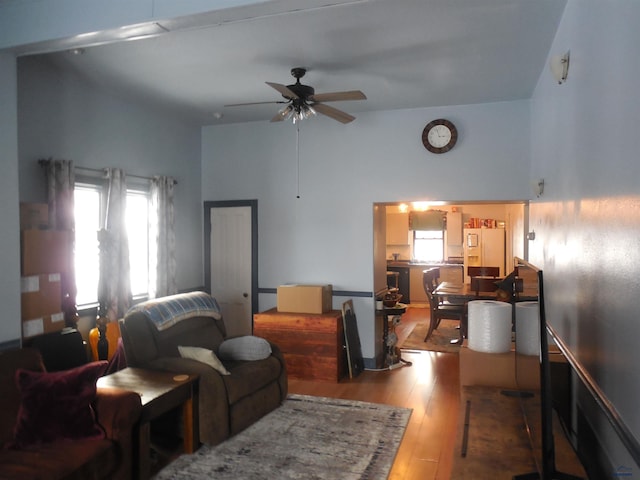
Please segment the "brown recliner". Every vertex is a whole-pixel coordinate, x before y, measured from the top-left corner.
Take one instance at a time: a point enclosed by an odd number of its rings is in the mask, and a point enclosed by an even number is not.
[[[130,310],[119,323],[128,367],[142,368],[200,375],[199,386],[199,424],[200,442],[215,445],[244,429],[280,405],[286,399],[288,386],[284,357],[277,345],[271,343],[271,355],[265,359],[246,361],[222,360],[230,375],[223,375],[206,364],[180,356],[178,345],[206,348],[217,354],[219,347],[227,337],[223,319],[202,316],[196,312],[174,323],[168,328],[160,330],[145,311],[145,304],[152,303],[160,307],[188,298],[190,294],[177,294],[143,303]],[[198,291],[201,298],[208,295]]]

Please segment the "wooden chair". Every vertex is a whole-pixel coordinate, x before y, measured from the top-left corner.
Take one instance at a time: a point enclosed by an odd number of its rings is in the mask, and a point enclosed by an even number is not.
[[[435,267],[423,271],[423,285],[425,292],[433,292],[439,283],[440,269]]]
[[[500,267],[482,266],[467,266],[467,275],[470,277],[493,277],[495,278],[500,276]]]
[[[448,319],[459,320],[460,324],[460,338],[451,342],[454,343],[460,342],[466,334],[466,328],[467,308],[466,304],[457,305],[453,304],[445,304],[440,302],[437,296],[432,293],[434,292],[425,289],[430,305],[430,321],[428,330],[424,340],[425,342],[429,339],[433,332],[439,325],[442,319]]]

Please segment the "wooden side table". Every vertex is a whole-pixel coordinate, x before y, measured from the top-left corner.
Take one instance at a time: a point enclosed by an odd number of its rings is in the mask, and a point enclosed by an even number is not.
[[[184,453],[193,453],[199,446],[198,380],[199,375],[180,375],[175,373],[135,368],[126,368],[115,373],[100,378],[97,383],[98,388],[117,388],[136,392],[141,396],[142,412],[137,429],[138,435],[134,453],[134,477],[145,480],[150,477],[150,421],[177,407],[182,406],[184,423]]]
[[[279,312],[274,308],[264,312],[254,314],[254,335],[262,337],[278,345],[284,356],[288,375],[293,378],[322,380],[337,382],[347,374],[347,364],[344,328],[341,311],[335,310],[321,314],[291,313]]]

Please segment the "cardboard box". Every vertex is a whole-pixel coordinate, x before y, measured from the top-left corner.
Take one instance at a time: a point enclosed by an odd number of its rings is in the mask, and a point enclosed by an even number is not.
[[[535,356],[528,356],[516,354],[513,347],[509,353],[488,353],[475,351],[469,348],[466,339],[459,351],[460,386],[489,386],[510,389],[517,389],[537,391],[540,387],[540,375],[539,358]]]
[[[71,232],[62,230],[23,230],[21,234],[21,272],[23,276],[27,276],[48,273],[67,273],[71,265],[72,255]]]
[[[32,319],[55,314],[61,311],[61,275],[57,273],[28,276],[21,278],[21,319]]]
[[[332,285],[282,285],[277,288],[277,312],[296,313],[320,314],[328,312],[332,310]]]
[[[61,331],[65,326],[64,315],[61,311],[56,314],[22,321],[22,338],[28,338],[46,333]]]
[[[48,228],[49,220],[48,204],[44,203],[24,203],[20,203],[20,230],[37,229],[44,229]]]

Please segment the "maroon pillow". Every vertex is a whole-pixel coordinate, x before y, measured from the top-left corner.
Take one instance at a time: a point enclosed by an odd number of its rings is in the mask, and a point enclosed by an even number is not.
[[[68,370],[57,372],[40,372],[22,369],[17,370],[15,376],[17,385],[21,393],[21,402],[14,431],[13,448],[23,448],[35,445],[53,442],[92,438],[104,438],[105,434],[102,428],[97,424],[92,406],[96,393],[96,380],[106,372],[108,361],[90,363]]]

